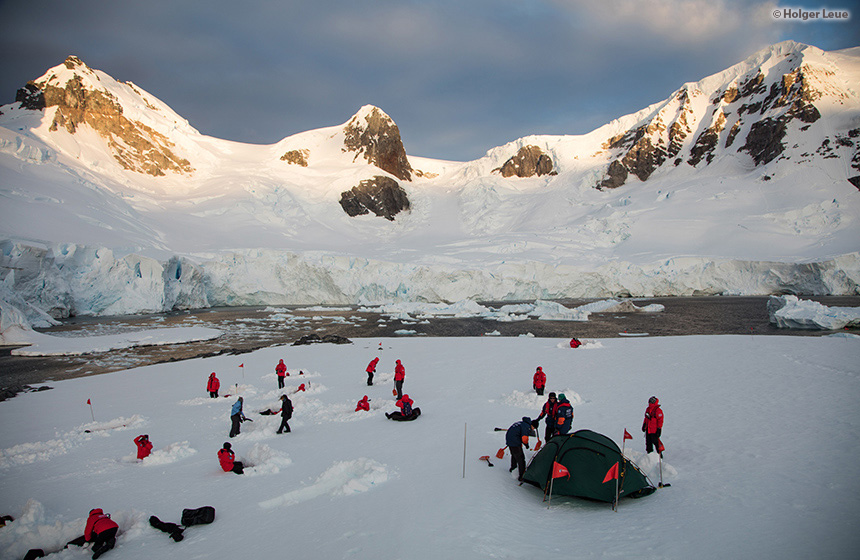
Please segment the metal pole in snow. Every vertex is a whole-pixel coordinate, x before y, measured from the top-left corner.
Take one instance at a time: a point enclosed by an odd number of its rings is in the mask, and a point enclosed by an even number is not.
[[[467,438],[466,440],[467,430],[467,423],[464,423],[464,443],[463,464],[463,478],[465,478],[466,462],[466,444]]]
[[[91,416],[94,423],[94,415],[93,408],[91,403],[91,399],[88,399],[87,404],[90,406],[91,410]]]
[[[551,502],[552,490],[555,476],[554,478],[554,475],[551,479],[550,486],[548,502],[548,509],[550,508]]]

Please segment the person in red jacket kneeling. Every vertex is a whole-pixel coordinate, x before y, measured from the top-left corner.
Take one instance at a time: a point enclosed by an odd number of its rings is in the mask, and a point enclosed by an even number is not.
[[[370,411],[369,399],[367,395],[364,395],[362,399],[358,401],[356,407],[355,411]]]
[[[146,434],[142,434],[135,438],[134,442],[137,446],[138,451],[137,454],[137,459],[142,460],[150,455],[153,445]]]
[[[100,507],[90,510],[84,534],[84,538],[86,542],[93,542],[93,559],[98,559],[103,553],[115,547],[116,542],[116,535],[118,531],[118,526]]]
[[[240,461],[235,461],[235,454],[231,449],[231,445],[229,442],[225,442],[221,450],[218,451],[218,457],[221,467],[225,473],[231,471],[237,474],[244,474],[244,464]]]

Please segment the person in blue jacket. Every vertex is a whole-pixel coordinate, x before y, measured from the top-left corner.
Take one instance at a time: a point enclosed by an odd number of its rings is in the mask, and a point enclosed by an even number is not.
[[[567,435],[571,428],[574,415],[572,406],[564,394],[562,393],[558,395],[558,403],[555,409],[556,427],[555,433],[559,435]]]
[[[511,465],[509,473],[518,468],[518,481],[522,482],[523,476],[526,468],[523,447],[529,448],[528,437],[535,434],[530,417],[523,417],[521,421],[517,422],[510,426],[506,433],[506,444],[511,453]]]
[[[243,406],[243,398],[240,396],[236,402],[232,405],[231,412],[231,417],[232,425],[229,437],[234,437],[240,433],[240,424],[245,418],[242,408]]]

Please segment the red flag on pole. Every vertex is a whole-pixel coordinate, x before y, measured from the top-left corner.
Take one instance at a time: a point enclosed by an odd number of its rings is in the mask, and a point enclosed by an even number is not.
[[[89,405],[91,405],[91,401],[89,398],[87,401],[88,406]]]
[[[602,482],[605,483],[609,481],[614,479],[618,479],[619,465],[617,461],[607,472]]]
[[[557,478],[565,476],[570,477],[570,474],[567,468],[558,462],[554,461],[553,463],[552,478]]]
[[[665,448],[660,439],[658,437],[657,445],[657,449],[658,453],[662,453],[665,449]]]
[[[242,367],[244,367],[244,363],[240,364],[238,367],[244,368]]]
[[[624,432],[624,440],[628,440],[628,439],[632,440],[633,438],[631,434],[625,429]]]

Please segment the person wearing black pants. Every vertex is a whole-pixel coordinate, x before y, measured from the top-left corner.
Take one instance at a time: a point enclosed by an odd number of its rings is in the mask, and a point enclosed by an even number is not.
[[[233,405],[231,409],[231,417],[232,425],[229,437],[234,437],[240,433],[240,424],[244,417],[242,408],[243,406],[243,398],[239,397],[237,401]]]
[[[92,558],[96,559],[109,550],[114,548],[116,543],[116,535],[118,531],[118,527],[113,527],[95,535],[92,547],[93,554]]]
[[[286,395],[282,395],[280,398],[282,402],[281,413],[281,423],[276,433],[279,434],[285,432],[289,433],[291,431],[288,422],[291,418],[293,410],[292,404],[290,400]]]
[[[506,444],[511,453],[511,464],[510,473],[518,468],[518,480],[522,482],[526,467],[523,446],[528,447],[528,438],[535,433],[533,429],[532,422],[529,417],[523,417],[521,421],[515,423],[506,431]]]

